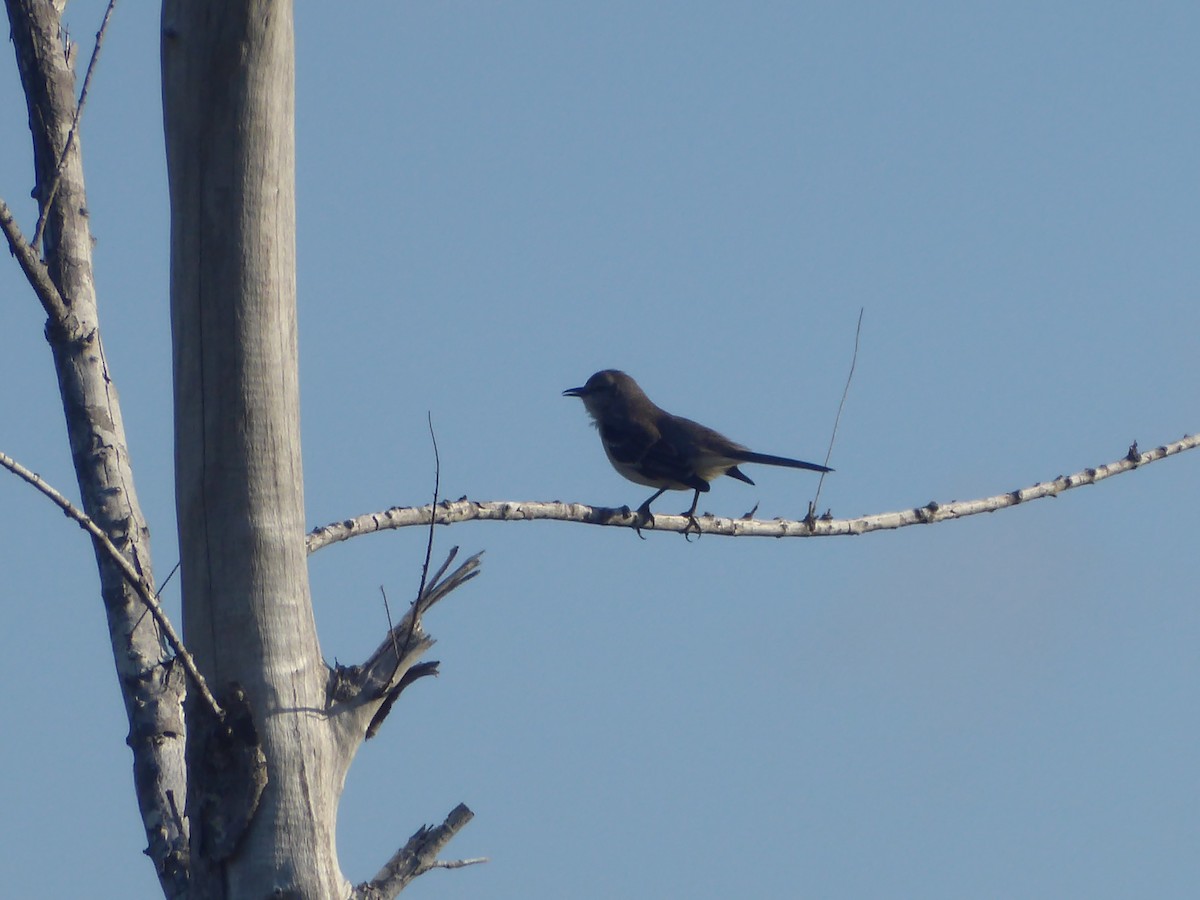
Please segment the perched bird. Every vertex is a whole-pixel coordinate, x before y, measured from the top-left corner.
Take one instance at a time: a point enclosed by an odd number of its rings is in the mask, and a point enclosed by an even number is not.
[[[749,484],[755,483],[737,467],[742,463],[755,463],[823,472],[833,471],[825,466],[784,457],[757,453],[694,421],[668,413],[652,402],[632,377],[619,370],[610,369],[597,372],[582,386],[564,391],[563,396],[580,397],[599,432],[606,455],[617,472],[631,481],[658,489],[637,510],[643,524],[654,524],[649,505],[667,490],[695,490],[691,506],[684,514],[689,518],[689,527],[699,528],[695,513],[700,493],[709,491],[710,482],[721,475],[727,475]]]

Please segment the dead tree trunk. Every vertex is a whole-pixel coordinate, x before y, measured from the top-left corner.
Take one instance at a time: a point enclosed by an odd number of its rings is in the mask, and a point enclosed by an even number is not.
[[[450,559],[422,585],[418,598],[363,665],[332,670],[322,660],[309,595],[300,444],[295,292],[294,114],[291,0],[165,0],[162,19],[164,107],[171,206],[171,310],[174,355],[176,475],[187,652],[156,600],[149,551],[149,532],[137,502],[117,397],[100,340],[78,128],[82,103],[75,98],[75,50],[60,25],[61,5],[41,0],[5,0],[30,115],[41,220],[29,242],[0,198],[0,228],[48,316],[46,333],[53,352],[84,511],[2,453],[0,463],[41,489],[94,537],[118,678],[129,718],[138,799],[152,857],[166,897],[389,898],[437,863],[437,853],[472,816],[461,804],[436,828],[420,828],[371,880],[353,888],[339,869],[335,845],[336,813],[348,769],[362,741],[375,733],[405,686],[437,669],[419,658],[432,642],[419,623],[428,608],[477,573],[477,555],[448,574]]]
[[[180,534],[184,627],[189,649],[223,703],[246,712],[244,744],[214,766],[212,730],[200,705],[189,704],[189,819],[193,828],[193,888],[199,896],[345,897],[351,891],[337,864],[335,841],[336,806],[345,777],[325,714],[328,673],[322,661],[309,597],[300,441],[295,292],[294,62],[291,2],[287,0],[167,1],[162,12],[164,113],[171,205],[171,311],[173,342],[177,511]],[[240,755],[260,746],[267,779],[259,799],[255,763]]]

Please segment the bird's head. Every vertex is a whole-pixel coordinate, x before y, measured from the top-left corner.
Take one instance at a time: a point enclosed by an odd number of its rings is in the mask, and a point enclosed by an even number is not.
[[[598,420],[611,411],[620,411],[626,408],[630,400],[645,396],[633,378],[622,371],[613,369],[608,369],[594,373],[583,386],[569,389],[563,392],[563,396],[577,397],[583,400],[585,407],[592,418]]]

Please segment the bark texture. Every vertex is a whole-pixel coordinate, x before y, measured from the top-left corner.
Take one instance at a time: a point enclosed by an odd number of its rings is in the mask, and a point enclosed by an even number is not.
[[[308,592],[300,441],[295,292],[294,57],[291,2],[281,0],[165,0],[162,21],[163,95],[171,209],[171,312],[173,341],[177,510],[180,533],[185,640],[217,697],[245,710],[238,727],[215,743],[205,712],[189,704],[189,818],[193,831],[193,890],[198,897],[347,897],[351,888],[337,866],[335,843],[336,808],[344,774],[326,717],[327,670],[322,661]],[[261,791],[261,799],[229,798],[230,784]],[[265,788],[255,778],[257,751],[265,761]]]
[[[433,642],[420,625],[423,612],[478,571],[478,555],[451,571],[452,553],[365,664],[331,672],[320,653],[309,594],[300,442],[295,288],[294,115],[292,10],[290,0],[165,0],[162,23],[164,106],[171,202],[171,307],[175,400],[176,478],[187,652],[155,602],[148,529],[138,506],[117,395],[100,340],[73,74],[75,51],[60,26],[61,2],[6,0],[33,136],[44,262],[0,198],[0,228],[48,316],[46,335],[53,353],[84,510],[43,484],[40,488],[87,529],[95,544],[114,655],[128,715],[139,806],[164,895],[197,900],[234,897],[331,898],[352,896],[335,856],[336,812],[347,770],[364,738],[375,732],[404,688],[437,668],[417,660]],[[363,889],[375,897],[393,896],[422,871],[477,862],[437,863],[436,853],[471,817],[462,805],[440,827],[420,830]],[[180,655],[173,659],[163,643],[164,632]]]
[[[51,280],[61,302],[46,304],[50,317],[46,329],[61,394],[72,457],[84,510],[148,583],[153,586],[149,532],[137,498],[117,392],[100,336],[79,131],[68,141],[76,116],[74,46],[65,38],[60,22],[61,5],[37,0],[6,0],[13,43],[28,108],[37,184],[33,193],[46,217],[43,241],[44,272]],[[152,858],[167,896],[177,896],[187,883],[187,829],[179,812],[186,791],[182,710],[183,682],[169,662],[153,620],[111,556],[97,545],[96,555],[114,659],[130,727],[128,741],[133,751],[135,788]]]

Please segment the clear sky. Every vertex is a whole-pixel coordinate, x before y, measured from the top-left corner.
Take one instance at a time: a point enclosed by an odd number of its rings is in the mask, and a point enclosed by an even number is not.
[[[998,493],[1106,462],[1199,429],[1200,9],[1195,3],[1009,3],[461,3],[297,4],[299,288],[307,511],[312,525],[429,497],[434,476],[425,413],[438,430],[444,496],[638,505],[648,492],[612,472],[579,402],[559,395],[602,367],[626,368],[658,402],[764,452],[822,460],[850,359],[856,316],[865,307],[861,352],[820,503],[842,517]],[[422,823],[438,822],[460,800],[478,813],[445,855],[492,857],[490,865],[426,875],[409,892],[424,898],[1184,898],[1200,884],[1200,566],[1196,532],[1200,455],[1192,453],[1053,499],[970,520],[848,539],[700,541],[559,523],[468,524],[437,532],[437,548],[487,549],[483,575],[428,616],[443,674],[414,686],[352,768],[339,819],[339,853],[347,877],[364,880]],[[31,489],[0,475],[0,715],[0,881],[11,896],[147,898],[158,893],[135,806],[126,733],[88,540]],[[161,577],[174,565],[165,177],[159,94],[156,3],[118,4],[84,119],[83,139],[103,329]],[[7,257],[0,265],[0,447],[77,497],[40,307]],[[417,588],[424,531],[361,538],[312,559],[314,601],[327,660],[360,661],[384,634],[379,585],[399,607]],[[817,482],[811,473],[753,467],[754,487],[723,478],[700,506],[722,515],[801,516]],[[32,229],[30,143],[12,55],[0,67],[0,193]],[[75,0],[68,18],[86,56],[104,4]],[[672,493],[656,509],[683,510],[690,497]]]

